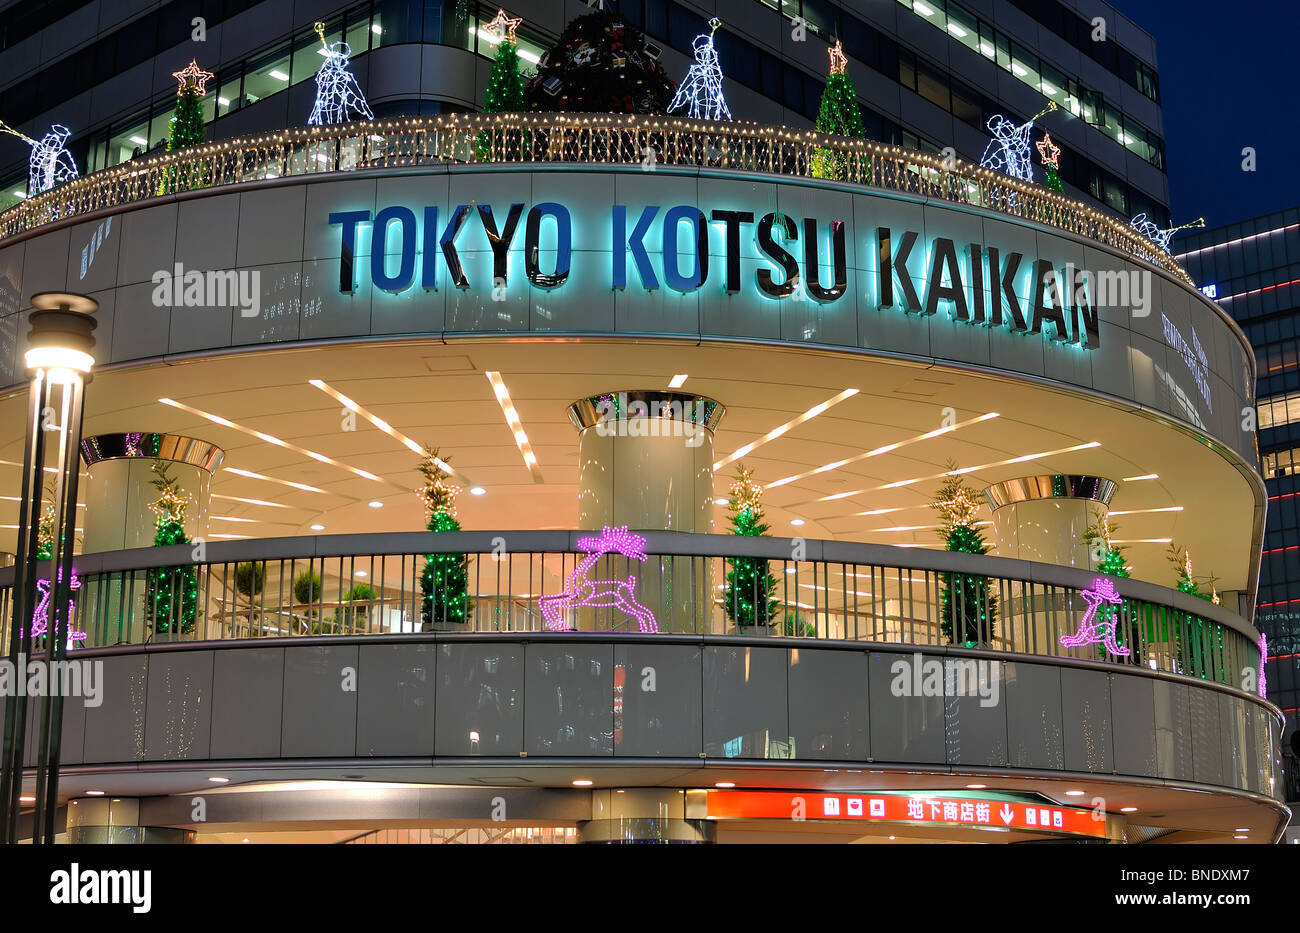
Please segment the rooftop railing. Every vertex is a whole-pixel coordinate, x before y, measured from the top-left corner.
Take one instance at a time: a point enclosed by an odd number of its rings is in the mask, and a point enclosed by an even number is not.
[[[43,225],[186,190],[205,189],[278,178],[462,163],[630,165],[650,169],[660,166],[752,172],[807,178],[815,176],[982,208],[1067,231],[1101,243],[1167,271],[1190,287],[1195,285],[1174,257],[1124,223],[1084,203],[1043,188],[957,160],[952,162],[900,147],[800,130],[736,122],[693,121],[660,116],[540,114],[469,115],[452,114],[283,130],[272,134],[228,140],[129,161],[59,186],[0,213],[0,239],[18,235]]]
[[[162,642],[450,632],[489,637],[494,633],[645,632],[809,639],[886,645],[978,647],[1013,655],[1056,657],[1129,665],[1245,688],[1259,665],[1258,636],[1245,621],[1222,606],[1142,581],[1107,578],[1116,590],[1108,604],[1118,655],[1098,641],[1072,646],[1061,642],[1097,623],[1099,575],[1077,569],[995,557],[845,542],[646,531],[642,553],[591,553],[592,532],[504,531],[298,537],[207,543],[197,562],[192,544],[83,555],[76,557],[75,648]],[[0,620],[10,621],[13,567],[0,570]]]

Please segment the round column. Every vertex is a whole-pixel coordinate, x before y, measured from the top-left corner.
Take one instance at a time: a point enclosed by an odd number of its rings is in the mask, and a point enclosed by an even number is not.
[[[996,555],[1094,570],[1096,565],[1085,533],[1087,528],[1105,518],[1116,486],[1113,481],[1095,476],[1064,474],[1049,474],[1012,479],[988,487],[984,492],[992,513]]]
[[[570,405],[569,417],[579,432],[579,528],[597,530],[607,526],[703,533],[712,531],[714,432],[726,408],[711,398],[668,390],[624,390],[584,398]],[[712,597],[707,559],[652,557],[645,561],[601,558],[601,577],[637,576],[636,598],[653,613],[659,631],[694,632],[705,624]],[[572,623],[578,628],[622,628],[628,622],[608,611],[577,610]]]
[[[140,800],[135,798],[91,797],[69,800],[67,810],[67,835],[69,844],[185,844],[194,842],[195,833],[191,830],[168,827],[140,826]]]
[[[85,507],[82,553],[90,553],[153,546],[156,516],[151,507],[159,495],[152,483],[158,476],[151,470],[156,461],[165,461],[169,475],[176,479],[178,487],[191,499],[186,515],[186,534],[191,540],[207,537],[211,477],[224,459],[224,451],[208,441],[183,436],[159,433],[114,433],[84,438],[81,447],[81,456],[89,471],[85,487]]]
[[[705,818],[702,812],[697,819],[687,819],[688,812],[706,807],[691,799],[692,795],[703,795],[702,791],[670,790],[654,788],[630,788],[592,792],[592,820],[578,824],[577,840],[583,844],[708,844],[716,840],[716,825]]]

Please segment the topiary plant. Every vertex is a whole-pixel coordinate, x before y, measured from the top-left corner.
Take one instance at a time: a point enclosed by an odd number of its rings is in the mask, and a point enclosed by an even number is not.
[[[299,574],[294,582],[293,590],[295,601],[301,604],[312,604],[318,601],[322,592],[322,582],[320,576],[313,569],[308,569]]]
[[[265,564],[261,562],[242,562],[237,565],[235,573],[235,584],[237,592],[246,597],[252,597],[261,593],[263,589],[265,580]]]

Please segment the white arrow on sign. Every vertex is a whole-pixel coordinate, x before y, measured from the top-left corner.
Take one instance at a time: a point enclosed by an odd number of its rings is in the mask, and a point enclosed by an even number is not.
[[[1000,812],[1000,815],[1006,825],[1010,825],[1014,816],[1014,812],[1007,803],[1004,805]]]

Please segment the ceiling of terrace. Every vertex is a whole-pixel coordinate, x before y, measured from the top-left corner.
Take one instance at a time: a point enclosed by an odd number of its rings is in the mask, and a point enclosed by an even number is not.
[[[340,393],[408,439],[441,447],[465,486],[481,486],[483,495],[460,495],[461,525],[479,530],[573,528],[577,520],[578,438],[565,412],[572,401],[608,390],[666,388],[676,374],[688,376],[681,390],[713,397],[728,406],[715,438],[715,462],[756,443],[742,460],[768,488],[764,499],[774,534],[938,547],[934,514],[926,507],[951,459],[976,489],[1020,475],[1048,472],[1088,473],[1115,479],[1119,487],[1111,506],[1136,576],[1170,586],[1175,581],[1165,556],[1169,538],[1191,549],[1198,575],[1216,574],[1220,589],[1243,588],[1247,583],[1254,503],[1251,487],[1232,465],[1201,441],[1143,415],[1063,392],[978,374],[815,350],[653,342],[488,340],[445,343],[426,341],[275,350],[98,374],[87,392],[85,434],[149,431],[185,434],[214,442],[227,451],[213,484],[211,537],[312,535],[312,524],[332,533],[421,530],[425,520],[415,489],[418,457],[363,415],[346,431]],[[20,394],[0,401],[0,550],[14,550],[25,400]],[[530,471],[486,372],[499,373],[537,462]],[[716,472],[714,496],[725,496],[736,465],[728,462]],[[716,509],[715,531],[726,532],[725,510]],[[954,422],[958,427],[936,437],[921,436]],[[339,462],[335,466],[309,457],[311,451]],[[273,436],[289,446],[272,443],[250,432]],[[833,400],[816,416],[800,417]]]

